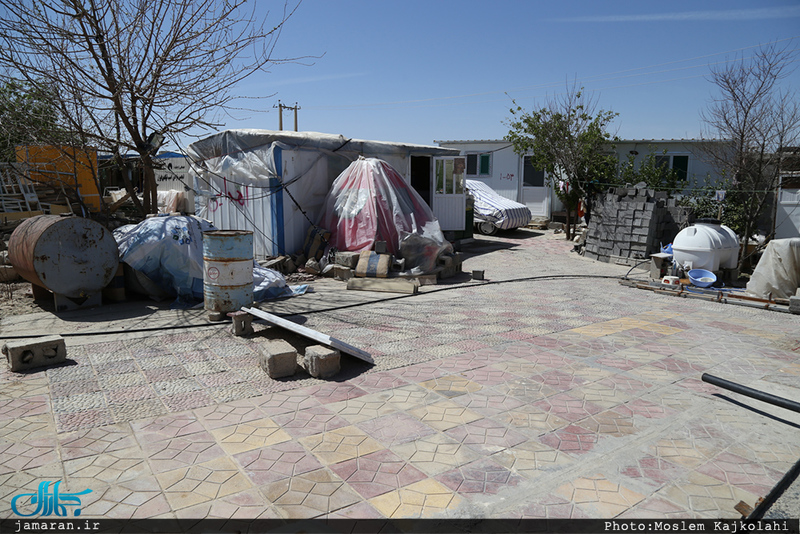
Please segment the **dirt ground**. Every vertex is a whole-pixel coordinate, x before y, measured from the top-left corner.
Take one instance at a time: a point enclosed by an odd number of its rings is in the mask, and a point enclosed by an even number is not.
[[[22,315],[39,312],[44,310],[34,300],[30,282],[15,282],[11,283],[0,283],[0,319],[11,316]]]

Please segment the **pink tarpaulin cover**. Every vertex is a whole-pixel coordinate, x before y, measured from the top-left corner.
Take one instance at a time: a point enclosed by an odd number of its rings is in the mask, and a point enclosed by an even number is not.
[[[385,161],[375,158],[359,158],[338,176],[326,198],[319,226],[332,232],[329,244],[339,250],[355,251],[370,250],[376,241],[385,241],[390,252],[397,255],[401,238],[407,233],[419,233],[426,224],[436,220],[430,208],[414,189],[409,186],[398,173]]]

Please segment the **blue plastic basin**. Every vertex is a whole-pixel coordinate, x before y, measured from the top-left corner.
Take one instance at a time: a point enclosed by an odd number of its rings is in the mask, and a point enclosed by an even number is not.
[[[716,276],[713,272],[703,269],[693,269],[688,272],[689,278],[692,284],[698,287],[708,287],[712,285],[717,280]]]

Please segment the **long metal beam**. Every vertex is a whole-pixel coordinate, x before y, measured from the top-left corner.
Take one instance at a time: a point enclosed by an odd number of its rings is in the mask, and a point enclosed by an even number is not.
[[[324,345],[326,345],[353,356],[361,360],[374,365],[374,361],[372,357],[369,353],[330,336],[261,310],[254,308],[243,307],[242,310],[250,314],[263,320],[272,325],[280,327]]]

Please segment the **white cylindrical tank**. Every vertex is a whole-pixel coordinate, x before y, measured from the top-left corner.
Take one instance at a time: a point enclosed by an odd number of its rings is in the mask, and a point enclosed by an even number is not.
[[[693,269],[705,269],[713,272],[722,269],[731,269],[736,267],[738,262],[739,242],[735,233],[728,227],[720,224],[720,221],[713,219],[698,219],[694,225],[680,231],[673,241],[672,248],[675,262],[686,270]]]

